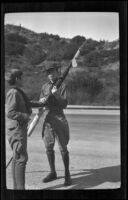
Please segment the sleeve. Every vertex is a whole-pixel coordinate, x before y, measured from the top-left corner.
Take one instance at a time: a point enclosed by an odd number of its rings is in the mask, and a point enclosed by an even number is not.
[[[43,105],[43,103],[38,101],[31,101],[33,100],[29,101],[30,107],[35,108],[44,106]]]
[[[17,92],[11,92],[7,95],[6,99],[7,109],[7,117],[13,120],[17,120],[21,122],[29,120],[28,119],[28,114],[26,113],[22,113],[17,111],[18,104],[19,100]]]
[[[67,86],[63,85],[62,86],[58,92],[54,94],[55,97],[57,101],[59,106],[63,109],[65,109],[67,106],[68,102],[67,97],[66,87]]]

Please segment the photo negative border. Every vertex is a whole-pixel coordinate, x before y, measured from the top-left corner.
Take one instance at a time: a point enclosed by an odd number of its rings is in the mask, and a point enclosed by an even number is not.
[[[127,19],[126,15],[127,11],[127,1],[60,1],[62,2],[55,1],[49,2],[51,1],[40,1],[36,3],[31,1],[29,2],[1,3],[1,117],[1,152],[1,196],[3,200],[9,200],[32,199],[126,199],[126,195],[127,195],[126,191],[126,186],[127,180],[126,182],[127,173],[126,160],[127,146],[126,142],[127,136],[127,111],[126,113],[127,107],[127,51],[126,53],[127,47]],[[16,12],[118,12],[119,16],[119,29],[120,39],[119,37],[120,45],[120,103],[121,113],[120,117],[121,135],[120,133],[121,139],[121,187],[118,189],[98,189],[92,190],[94,189],[88,190],[89,189],[81,190],[37,190],[33,190],[17,191],[6,189],[6,180],[5,143],[5,110],[4,104],[5,106],[5,102],[4,95],[5,97],[4,84],[4,15],[7,13],[13,13]]]

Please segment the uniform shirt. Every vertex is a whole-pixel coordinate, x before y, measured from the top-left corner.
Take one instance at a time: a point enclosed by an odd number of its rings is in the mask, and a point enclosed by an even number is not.
[[[68,103],[67,99],[66,88],[65,84],[63,83],[56,93],[53,95],[52,93],[46,104],[46,109],[53,113],[63,113],[63,109],[65,109]],[[53,85],[52,84],[50,81],[46,83],[42,86],[40,98],[44,98],[43,97],[47,98]]]
[[[28,101],[26,96],[26,102],[24,97],[23,95],[20,91],[20,89],[13,87],[14,88],[11,88],[8,92],[6,96],[6,115],[8,120],[8,124],[12,125],[12,127],[14,123],[18,121],[20,123],[24,123],[29,121],[27,121],[28,119],[28,113],[29,115],[33,112],[32,111],[31,107],[38,107],[42,104],[41,103],[35,102],[30,102],[29,99]]]
[[[18,88],[14,87],[11,87],[6,96],[6,131],[8,139],[8,140],[12,148],[13,148],[13,144],[18,141],[22,141],[22,145],[23,143],[25,146],[27,139],[27,131],[28,121],[29,116],[32,112],[31,106],[41,106],[41,103],[37,102],[34,103],[34,102],[31,103],[28,99],[24,92]]]

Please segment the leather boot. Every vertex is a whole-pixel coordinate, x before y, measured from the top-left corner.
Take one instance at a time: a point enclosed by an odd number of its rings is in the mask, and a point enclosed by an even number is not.
[[[16,182],[15,171],[15,160],[13,158],[12,163],[12,175],[13,185],[13,189],[16,190],[17,188]]]
[[[55,169],[55,156],[54,151],[50,151],[48,152],[47,150],[47,156],[50,168],[50,172],[43,180],[44,183],[52,181],[56,179],[57,179],[57,175]]]
[[[25,190],[25,165],[20,163],[16,163],[15,166],[15,174],[16,182],[17,190]]]
[[[69,170],[69,155],[68,151],[66,152],[61,152],[62,157],[65,169],[65,177],[64,186],[68,186],[71,185],[71,178]]]

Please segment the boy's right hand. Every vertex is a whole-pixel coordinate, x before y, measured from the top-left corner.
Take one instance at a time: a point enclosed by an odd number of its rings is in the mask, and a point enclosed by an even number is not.
[[[44,97],[40,99],[39,102],[44,103],[46,102],[46,98]]]

